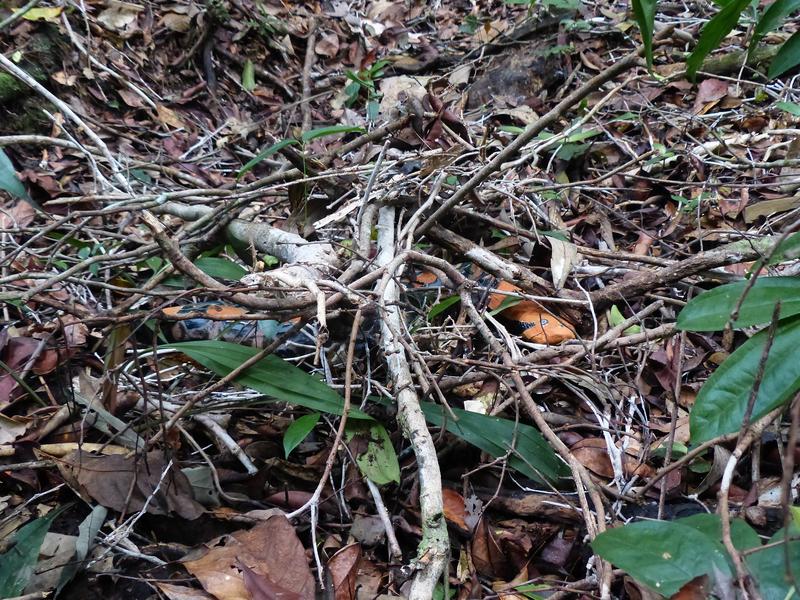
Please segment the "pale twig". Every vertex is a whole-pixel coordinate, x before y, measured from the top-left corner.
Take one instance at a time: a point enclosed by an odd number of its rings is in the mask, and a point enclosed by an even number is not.
[[[404,348],[399,339],[402,329],[402,317],[398,303],[400,295],[399,287],[394,279],[384,280],[379,293],[381,314],[381,338],[388,371],[398,408],[398,420],[415,453],[418,468],[420,513],[423,535],[414,566],[416,570],[408,594],[409,600],[428,600],[433,597],[436,584],[444,572],[449,554],[449,544],[446,524],[444,520],[441,477],[436,450],[416,393]],[[385,206],[380,209],[378,225],[378,253],[376,263],[391,272],[390,264],[395,261],[395,207]]]

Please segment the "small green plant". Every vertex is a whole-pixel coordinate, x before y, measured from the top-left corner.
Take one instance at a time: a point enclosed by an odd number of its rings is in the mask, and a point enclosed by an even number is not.
[[[734,315],[736,319],[730,325],[735,329],[770,324],[776,305],[780,303],[779,319],[772,333],[768,327],[754,335],[729,356],[708,379],[698,394],[690,415],[691,442],[696,444],[739,430],[749,413],[751,423],[788,402],[800,388],[800,363],[795,359],[797,348],[800,344],[800,277],[760,277],[754,282],[742,281],[724,285],[703,293],[689,302],[678,316],[677,328],[688,331],[710,331],[723,330]],[[796,234],[786,240],[774,253],[773,262],[796,257],[800,240],[800,234]],[[756,384],[756,377],[760,377],[757,395],[750,407],[751,392]],[[769,342],[769,353],[767,357],[762,356]]]
[[[374,121],[377,116],[379,109],[379,101],[381,96],[376,87],[376,80],[384,75],[384,69],[390,62],[386,60],[379,60],[369,67],[356,71],[347,70],[345,74],[350,83],[348,83],[344,90],[346,98],[345,102],[347,106],[353,106],[360,98],[364,93],[366,96],[366,104],[367,120]]]
[[[261,162],[270,156],[289,146],[298,145],[303,149],[308,142],[318,138],[344,133],[352,133],[354,132],[363,133],[365,129],[357,126],[338,125],[327,127],[319,128],[303,133],[299,139],[293,138],[285,138],[263,150],[246,164],[242,168],[238,173],[237,178],[241,178]]]
[[[687,77],[694,79],[704,60],[709,53],[718,47],[727,35],[738,25],[741,15],[753,4],[752,0],[730,0],[723,4],[721,9],[702,29],[696,47],[687,60]],[[748,56],[752,54],[765,35],[779,28],[786,18],[793,14],[800,12],[800,0],[774,0],[756,19],[756,24],[748,48]],[[652,68],[653,58],[653,36],[657,0],[632,0],[632,6],[635,18],[640,29],[645,50],[648,68]],[[800,64],[800,31],[793,34],[779,49],[769,68],[768,77],[772,80]]]
[[[678,208],[682,213],[689,214],[693,213],[712,195],[708,192],[702,192],[693,198],[687,198],[684,196],[676,194],[671,195],[671,199],[678,203]]]

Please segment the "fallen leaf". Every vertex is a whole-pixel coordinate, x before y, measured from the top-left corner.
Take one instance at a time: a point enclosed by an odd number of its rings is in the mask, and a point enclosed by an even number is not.
[[[34,7],[24,12],[22,18],[31,21],[38,21],[40,20],[55,23],[59,23],[59,18],[63,10],[63,7]],[[12,9],[15,14],[21,9]]]
[[[551,262],[551,268],[554,286],[556,290],[562,289],[574,265],[578,262],[579,258],[577,248],[574,244],[552,237],[548,238],[552,249]]]
[[[276,588],[286,590],[302,600],[313,600],[315,592],[315,583],[307,562],[305,551],[292,526],[283,515],[276,515],[250,529],[219,537],[207,543],[208,550],[201,558],[184,561],[184,565],[200,582],[205,590],[220,600],[251,600],[251,595],[245,582],[245,577],[236,564],[244,565]]]
[[[331,574],[333,581],[335,600],[356,600],[356,580],[362,552],[360,544],[355,543],[344,547],[335,553],[329,560],[327,566]]]
[[[120,35],[124,38],[128,38],[135,34],[138,29],[137,22],[138,14],[145,9],[144,7],[116,0],[111,0],[110,7],[102,11],[97,17],[97,21],[107,29]]]
[[[708,110],[713,104],[706,106],[707,104],[715,102],[728,94],[728,82],[713,78],[709,78],[702,81],[699,86],[693,110],[697,113],[703,110]]]
[[[461,494],[449,488],[442,488],[442,495],[445,519],[463,531],[467,532],[471,530],[466,523],[466,504],[464,499]]]
[[[214,600],[214,597],[201,590],[193,588],[160,582],[154,582],[161,592],[170,600]]]
[[[176,465],[171,465],[165,476],[166,465],[163,452],[154,451],[142,456],[103,455],[99,456],[78,450],[65,457],[58,465],[63,477],[80,495],[91,497],[101,505],[119,512],[131,513],[145,509],[149,514],[164,515],[174,513],[188,520],[196,519],[204,513],[203,507],[193,499],[189,482]]]
[[[314,48],[316,54],[330,58],[335,58],[339,51],[340,47],[338,36],[333,32],[326,32],[321,35]]]

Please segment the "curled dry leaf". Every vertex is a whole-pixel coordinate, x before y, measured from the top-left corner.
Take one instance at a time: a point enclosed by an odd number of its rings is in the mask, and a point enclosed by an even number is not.
[[[283,515],[276,515],[248,530],[239,531],[212,540],[207,545],[209,550],[198,559],[184,561],[184,565],[200,582],[205,590],[220,600],[249,600],[253,597],[250,590],[258,588],[264,592],[264,582],[274,590],[282,590],[293,595],[283,597],[304,600],[313,600],[315,591],[314,579],[308,566],[305,551],[292,526]],[[247,584],[242,570],[237,564],[250,570]]]
[[[451,524],[466,532],[470,530],[466,521],[467,517],[466,504],[463,496],[454,490],[447,488],[443,488],[442,492],[444,508],[444,515],[446,520]]]
[[[362,552],[360,544],[356,543],[344,547],[335,553],[330,559],[327,566],[333,579],[335,600],[356,600],[357,596],[356,589],[356,580]]]
[[[142,456],[104,455],[95,455],[78,450],[66,456],[58,464],[60,472],[69,485],[84,498],[90,497],[103,506],[120,512],[131,513],[145,509],[149,514],[162,515],[175,514],[189,520],[196,519],[204,513],[203,507],[193,499],[190,483],[175,465],[171,465],[166,475],[167,464],[162,452],[154,451]]]

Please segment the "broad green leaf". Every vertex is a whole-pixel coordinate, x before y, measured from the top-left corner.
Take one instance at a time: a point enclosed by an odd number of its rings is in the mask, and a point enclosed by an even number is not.
[[[686,62],[687,70],[687,76],[690,80],[694,80],[696,74],[708,54],[719,46],[722,41],[733,29],[737,24],[742,11],[750,4],[751,0],[733,0],[725,6],[703,27],[696,47]]]
[[[796,539],[789,542],[788,554],[790,563],[791,575],[787,572],[785,556],[786,549],[782,542],[785,540],[785,529],[781,529],[770,538],[768,544],[778,544],[747,555],[745,559],[748,567],[755,579],[763,600],[785,600],[789,598],[796,598],[800,595],[800,591],[795,586],[796,582],[800,580],[800,540]],[[797,538],[800,533],[800,529],[792,525],[790,529],[791,537]]]
[[[237,281],[247,274],[246,269],[228,259],[219,257],[203,257],[196,259],[195,264],[199,269],[208,275],[218,279],[225,279]],[[184,277],[170,277],[164,281],[164,285],[175,287],[187,287],[188,278]]]
[[[656,0],[632,0],[632,6],[636,21],[639,27],[645,49],[645,55],[648,69],[652,69],[653,59],[653,46],[652,42],[654,29],[654,18],[656,6]]]
[[[310,413],[297,419],[286,429],[283,439],[283,445],[285,453],[285,457],[288,458],[289,454],[302,442],[319,422],[321,415],[320,413]]]
[[[23,526],[10,538],[8,546],[9,550],[0,556],[0,597],[7,598],[21,595],[32,575],[38,560],[41,545],[54,519],[71,505],[66,505],[52,511],[45,516],[38,518]]]
[[[454,421],[440,406],[430,403],[421,403],[421,407],[428,422],[439,427],[444,427],[451,433],[486,452],[494,458],[509,455],[508,465],[531,479],[544,483],[562,483],[570,474],[569,468],[556,454],[539,432],[529,425],[495,417],[470,412],[455,408],[451,408],[458,420]]]
[[[239,179],[268,157],[291,145],[295,145],[301,143],[297,140],[293,139],[284,139],[263,150],[255,157],[245,164],[238,174],[236,179]]]
[[[254,74],[254,66],[251,60],[247,59],[243,67],[242,75],[241,80],[242,86],[246,91],[251,92],[255,89],[256,86]]]
[[[348,442],[360,442],[366,447],[356,455],[356,461],[362,473],[376,484],[381,485],[400,481],[400,469],[397,456],[388,433],[381,423],[364,421],[348,421],[346,428],[346,438]]]
[[[433,320],[437,316],[452,306],[460,301],[460,297],[457,295],[452,295],[443,299],[431,308],[428,314],[428,319]]]
[[[776,78],[800,64],[800,31],[797,31],[784,43],[771,63],[768,74],[769,79]]]
[[[778,246],[773,253],[769,262],[770,265],[777,264],[789,260],[794,260],[800,257],[800,231],[789,236],[782,242]],[[800,110],[800,105],[797,106]]]
[[[28,193],[18,177],[10,160],[0,147],[0,190],[3,190],[16,197],[27,200],[29,199]]]
[[[781,302],[781,319],[800,313],[800,277],[761,277],[756,280],[743,302],[737,319],[732,327],[741,328],[770,322],[776,303]],[[720,286],[705,292],[694,298],[681,310],[677,320],[677,328],[689,331],[716,331],[724,329],[741,296],[749,282],[741,281]]]
[[[342,414],[343,400],[339,394],[320,380],[297,367],[274,355],[268,355],[237,378],[235,382],[260,392],[274,399],[314,410],[338,415]],[[191,341],[162,346],[174,349],[185,354],[216,374],[223,377],[259,352],[259,349],[222,341]],[[348,413],[351,419],[373,420],[370,416],[355,408]]]
[[[621,568],[638,581],[664,596],[670,596],[676,593],[685,583],[698,576],[706,574],[712,575],[715,568],[727,574],[731,573],[724,547],[694,527],[683,523],[684,519],[670,522],[660,521],[642,521],[611,529],[599,534],[591,543],[593,550],[604,559]]]
[[[690,415],[691,444],[698,444],[718,436],[738,431],[741,427],[769,332],[765,328],[742,345],[722,363],[705,383],[697,397]],[[797,350],[800,345],[800,316],[796,316],[781,321],[778,325],[768,358],[765,363],[763,376],[753,408],[751,422],[756,420],[788,401],[800,387],[800,363],[797,359]]]
[[[800,104],[792,102],[783,101],[779,101],[774,104],[775,107],[780,109],[794,116],[800,116]]]
[[[195,265],[206,274],[216,278],[238,281],[247,274],[247,270],[240,265],[228,259],[219,257],[204,257],[196,260]]]
[[[344,133],[350,133],[355,132],[362,133],[365,131],[363,127],[358,126],[338,125],[309,130],[311,131],[302,133],[301,139],[304,143],[319,138]]]
[[[495,417],[477,414],[454,408],[458,421],[454,421],[444,414],[441,406],[429,403],[420,403],[428,422],[447,430],[496,458],[508,455],[511,448],[508,465],[536,481],[557,483],[569,477],[570,470],[556,455],[538,431],[529,425]],[[331,414],[341,415],[343,400],[337,393],[315,377],[273,355],[269,355],[236,379],[237,383],[256,390],[276,400]],[[182,352],[219,376],[224,376],[257,353],[257,349],[221,341],[192,341],[161,346]],[[370,416],[357,409],[350,409],[350,419],[373,420]]]
[[[716,514],[700,513],[678,520],[681,524],[689,526],[701,532],[713,541],[722,543],[722,528],[720,516]],[[761,545],[761,539],[754,529],[742,519],[731,519],[731,537],[734,547],[741,551],[747,550]]]
[[[751,54],[766,34],[777,30],[787,16],[800,9],[800,0],[777,0],[769,5],[759,18],[749,45],[748,53]]]

